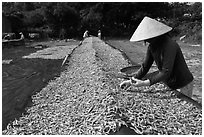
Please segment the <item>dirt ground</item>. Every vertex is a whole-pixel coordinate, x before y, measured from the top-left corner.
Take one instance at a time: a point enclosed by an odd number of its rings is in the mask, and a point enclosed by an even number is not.
[[[135,89],[134,92],[125,92],[118,86],[122,79],[118,79],[117,75],[121,68],[129,65],[128,61],[124,59],[124,56],[117,50],[115,50],[97,38],[86,38],[81,44],[72,50],[68,45],[64,47],[58,46],[37,51],[33,54],[26,55],[27,59],[39,57],[43,60],[47,59],[49,56],[50,61],[54,59],[53,57],[63,58],[65,50],[68,55],[70,52],[70,57],[60,75],[53,80],[49,81],[44,88],[32,96],[33,105],[25,110],[27,111],[22,116],[8,124],[6,130],[3,131],[4,135],[8,134],[12,135],[16,134],[23,135],[29,134],[44,135],[63,135],[98,135],[109,134],[111,130],[115,133],[117,131],[121,131],[122,125],[128,126],[128,129],[133,129],[135,134],[189,134],[202,134],[202,110],[187,102],[174,97],[166,90],[165,86],[155,84],[149,88]],[[132,56],[137,58],[132,60],[139,64],[143,57],[143,53],[145,53],[145,47],[141,46],[134,50],[134,46],[125,49],[130,51]],[[47,69],[59,68],[61,60],[58,65],[52,62],[52,66],[48,67],[45,61],[40,68],[46,72]],[[128,41],[116,41],[115,44],[123,46],[128,46]],[[195,58],[194,61],[190,60],[189,64],[195,63]],[[18,92],[18,97],[22,92]],[[62,51],[62,55],[58,53]],[[26,94],[26,90],[22,91]],[[194,58],[190,56],[189,59]],[[132,55],[137,54],[137,56]]]
[[[44,87],[45,87],[50,80],[56,77],[58,77],[63,68],[61,65],[68,51],[70,51],[79,44],[79,41],[72,41],[68,42],[58,41],[46,41],[40,42],[27,43],[26,46],[19,46],[15,47],[3,48],[2,53],[2,129],[6,128],[7,123],[21,116],[25,109],[27,107],[32,104],[31,100],[31,96],[37,92],[38,92]]]
[[[193,99],[199,102],[202,102],[202,45],[199,46],[181,42],[182,41],[177,41],[177,42],[180,46],[183,53],[188,66],[194,77],[194,82]],[[122,51],[126,54],[133,64],[141,64],[145,56],[147,48],[147,46],[145,46],[143,42],[130,42],[130,41],[126,39],[122,40],[118,39],[114,39],[110,40],[105,41],[112,46]],[[156,67],[154,63],[153,66],[150,71],[155,70],[156,70]]]
[[[65,44],[72,45],[78,45],[80,41],[74,41],[65,43],[60,41],[54,41],[48,42],[33,43],[28,46],[27,44],[28,48],[22,47],[10,48],[2,50],[2,110],[3,127],[4,129],[9,121],[20,116],[24,109],[29,103],[31,95],[38,91],[46,85],[49,80],[54,78],[58,76],[61,70],[61,66],[62,60],[65,55],[63,48],[57,49],[54,48],[50,51],[47,50],[46,53],[40,54],[40,55],[48,57],[54,52],[56,51],[58,54],[54,55],[60,57],[57,59],[53,59],[33,58],[22,58],[23,56],[27,56],[31,53],[42,50],[43,48],[48,47],[64,46]],[[192,45],[179,42],[187,63],[190,69],[194,76],[195,82],[193,98],[199,102],[202,102],[202,46],[193,46]],[[132,43],[127,40],[123,40],[107,40],[106,42],[112,46],[126,53],[126,54],[133,64],[141,64],[145,56],[147,46],[144,46],[143,43]],[[152,68],[152,71],[156,69],[155,64]],[[64,53],[62,54],[64,55],[58,53],[60,51]],[[32,55],[35,56],[35,54]]]

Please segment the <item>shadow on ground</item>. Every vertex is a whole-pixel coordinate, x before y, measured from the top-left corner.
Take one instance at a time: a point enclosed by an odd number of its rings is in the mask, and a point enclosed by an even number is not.
[[[23,47],[14,47],[16,48],[11,48],[3,49],[2,55],[2,59],[5,60],[13,60],[6,64],[2,64],[2,130],[4,130],[9,122],[19,118],[25,110],[25,108],[31,105],[32,105],[31,98],[32,95],[39,91],[44,87],[47,85],[48,81],[49,81],[54,78],[59,76],[61,71],[62,71],[61,64],[63,60],[36,59],[23,59],[22,56],[24,56],[42,49],[29,48]]]

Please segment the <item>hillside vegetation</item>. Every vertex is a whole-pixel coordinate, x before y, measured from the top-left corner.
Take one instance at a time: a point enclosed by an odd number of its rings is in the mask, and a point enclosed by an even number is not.
[[[189,41],[197,43],[201,43],[202,37],[202,2],[197,2],[193,3],[185,2],[180,3],[176,2],[107,2],[61,2],[2,2],[2,8],[3,14],[11,20],[12,24],[12,28],[13,32],[18,32],[23,31],[27,38],[28,32],[45,32],[50,36],[48,37],[56,38],[60,37],[60,34],[64,33],[65,38],[71,38],[82,37],[84,31],[88,29],[91,35],[96,35],[99,28],[102,32],[102,37],[131,37],[136,28],[145,15],[159,20],[174,28],[173,33],[172,31],[173,36],[180,37],[186,35],[185,37],[186,41]]]

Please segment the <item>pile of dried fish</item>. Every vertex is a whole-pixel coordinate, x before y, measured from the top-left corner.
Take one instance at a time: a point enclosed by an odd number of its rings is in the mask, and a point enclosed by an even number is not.
[[[58,135],[95,135],[108,134],[112,131],[114,132],[120,129],[121,125],[131,124],[137,134],[202,134],[202,111],[191,104],[171,96],[171,92],[162,84],[157,84],[150,87],[138,88],[132,88],[130,92],[122,91],[118,86],[121,80],[116,77],[115,76],[121,68],[129,65],[128,61],[124,60],[121,53],[117,50],[113,49],[97,38],[91,37],[84,40],[81,46],[75,50],[65,71],[61,73],[61,76],[52,81],[43,89],[38,93],[32,97],[33,102],[33,106],[27,109],[27,113],[23,115],[8,125],[6,130],[3,131],[3,134],[28,134],[43,135],[47,134]]]
[[[51,59],[62,59],[67,55],[71,53],[76,46],[77,48],[77,45],[70,45],[68,46],[58,46],[46,48],[38,51],[27,56],[22,57],[25,58],[36,58]]]

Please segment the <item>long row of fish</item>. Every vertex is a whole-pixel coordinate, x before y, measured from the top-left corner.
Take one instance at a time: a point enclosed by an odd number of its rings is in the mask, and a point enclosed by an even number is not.
[[[66,65],[67,69],[61,73],[60,77],[50,81],[48,85],[38,93],[36,95],[32,96],[33,106],[27,109],[26,113],[19,118],[8,124],[7,129],[3,131],[3,134],[13,134],[11,135],[29,134],[42,135],[46,134],[57,135],[99,135],[110,134],[110,132],[116,132],[120,130],[121,126],[125,125],[128,126],[129,124],[136,134],[197,134],[202,135],[202,111],[191,104],[181,100],[171,95],[171,91],[162,84],[158,84],[150,87],[140,88],[131,88],[131,92],[121,90],[118,85],[122,80],[115,77],[121,68],[128,66],[128,61],[124,59],[121,53],[117,50],[113,49],[102,41],[94,37],[89,37],[84,40],[81,46],[76,49]]]

